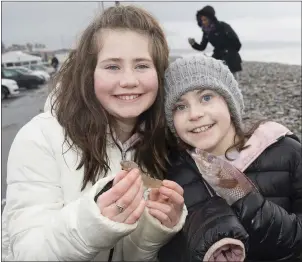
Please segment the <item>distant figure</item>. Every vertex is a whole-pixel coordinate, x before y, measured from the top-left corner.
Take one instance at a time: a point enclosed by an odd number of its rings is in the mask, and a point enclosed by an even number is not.
[[[58,68],[59,62],[59,60],[55,57],[57,56],[54,56],[51,61],[51,65],[55,70],[56,73]]]
[[[189,38],[188,40],[191,46],[195,49],[203,52],[206,48],[209,41],[214,48],[212,57],[216,59],[223,60],[228,66],[230,70],[238,81],[238,75],[236,72],[242,71],[242,67],[241,65],[242,61],[239,52],[241,45],[240,41],[237,35],[230,25],[224,22],[218,20],[215,15],[215,9],[211,6],[206,6],[202,9],[196,13],[196,18],[198,26],[202,28],[203,34],[202,40],[200,44],[196,43],[194,38]]]

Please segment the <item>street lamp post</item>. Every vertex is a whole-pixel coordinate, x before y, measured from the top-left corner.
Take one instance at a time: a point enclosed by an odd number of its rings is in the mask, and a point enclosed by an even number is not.
[[[97,2],[98,6],[98,10],[101,11],[102,9],[102,12],[103,12],[105,8],[104,7],[104,3],[102,0],[101,2],[99,1]],[[101,7],[102,5],[102,8]]]
[[[104,12],[105,8],[104,5],[104,1],[98,1],[97,3],[99,12],[102,12],[100,11]],[[120,6],[120,1],[115,1],[115,6]]]

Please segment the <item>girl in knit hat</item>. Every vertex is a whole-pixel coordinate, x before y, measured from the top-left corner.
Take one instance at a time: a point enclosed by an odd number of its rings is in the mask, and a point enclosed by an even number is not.
[[[189,213],[183,233],[187,243],[191,261],[199,261],[204,258],[199,251],[207,239],[220,236],[229,230],[228,236],[241,239],[232,234],[236,224],[224,223],[225,218],[221,217],[212,226],[218,228],[213,234],[202,235],[206,227],[201,220],[196,220],[196,213],[211,202],[212,212],[219,212],[219,206],[215,206],[213,198],[224,199],[232,212],[236,214],[238,221],[244,228],[249,236],[248,260],[261,260],[272,261],[288,259],[296,259],[301,256],[302,246],[302,179],[301,144],[297,137],[282,125],[274,122],[258,122],[248,133],[243,130],[242,116],[244,108],[243,97],[237,83],[229,69],[220,61],[202,55],[182,58],[170,64],[165,75],[165,88],[166,92],[165,109],[167,124],[176,141],[177,150],[172,150],[171,165],[167,179],[174,180],[184,188],[184,197]],[[202,160],[196,152],[209,156],[218,163],[225,163],[221,166],[228,166],[228,170],[222,169],[218,172],[202,166]],[[222,183],[219,176],[230,172],[241,176],[233,186],[229,183]],[[244,190],[239,194],[227,194],[237,187]],[[173,244],[175,248],[180,243],[176,240],[165,247],[167,251]]]

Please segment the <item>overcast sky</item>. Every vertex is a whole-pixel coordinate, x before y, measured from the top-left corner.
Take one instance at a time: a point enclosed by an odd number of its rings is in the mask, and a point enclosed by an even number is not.
[[[193,36],[199,41],[201,37],[201,33],[195,22],[195,15],[197,10],[208,4],[212,5],[215,8],[218,19],[230,23],[239,35],[243,42],[255,41],[288,42],[296,43],[301,45],[301,2],[295,2],[207,2],[124,2],[126,4],[132,3],[143,7],[152,13],[160,22],[163,26],[168,37],[169,43],[172,47],[179,48],[187,47],[187,37]],[[13,43],[20,44],[24,44],[27,42],[38,42],[46,44],[49,49],[58,48],[69,48],[74,44],[76,38],[89,23],[97,13],[99,6],[97,2],[2,2],[2,40],[6,46]],[[105,7],[111,6],[115,2],[104,2]]]

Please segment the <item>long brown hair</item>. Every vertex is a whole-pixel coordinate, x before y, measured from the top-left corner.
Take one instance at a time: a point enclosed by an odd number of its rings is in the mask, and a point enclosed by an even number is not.
[[[109,171],[108,157],[106,151],[106,132],[108,125],[111,129],[112,117],[106,112],[96,97],[94,90],[94,72],[100,47],[98,41],[102,39],[101,34],[102,29],[121,30],[131,30],[148,36],[150,41],[150,53],[157,72],[159,85],[158,93],[154,104],[140,116],[134,132],[140,132],[142,136],[141,142],[136,146],[135,161],[147,170],[149,174],[155,177],[162,178],[164,174],[167,158],[165,143],[165,120],[163,107],[164,101],[163,78],[164,72],[168,65],[169,51],[165,36],[157,21],[147,12],[137,7],[122,5],[108,8],[87,27],[79,41],[76,49],[72,51],[60,70],[55,81],[55,88],[52,101],[51,110],[55,111],[58,121],[64,128],[65,141],[68,145],[69,149],[74,148],[81,151],[81,158],[77,170],[84,166],[84,176],[82,190],[86,187],[88,182],[95,183],[101,173],[104,177]],[[145,124],[145,130],[138,129],[141,123]]]
[[[243,128],[239,127],[235,127],[235,132],[234,143],[226,150],[225,154],[225,158],[226,158],[229,160],[235,160],[228,157],[228,152],[233,149],[236,149],[240,152],[245,149],[249,147],[251,145],[246,145],[246,141],[252,136],[256,129],[258,129],[259,126],[264,123],[268,121],[264,119],[262,119],[251,125],[252,126],[245,131]],[[236,142],[236,138],[237,136],[237,140]]]

